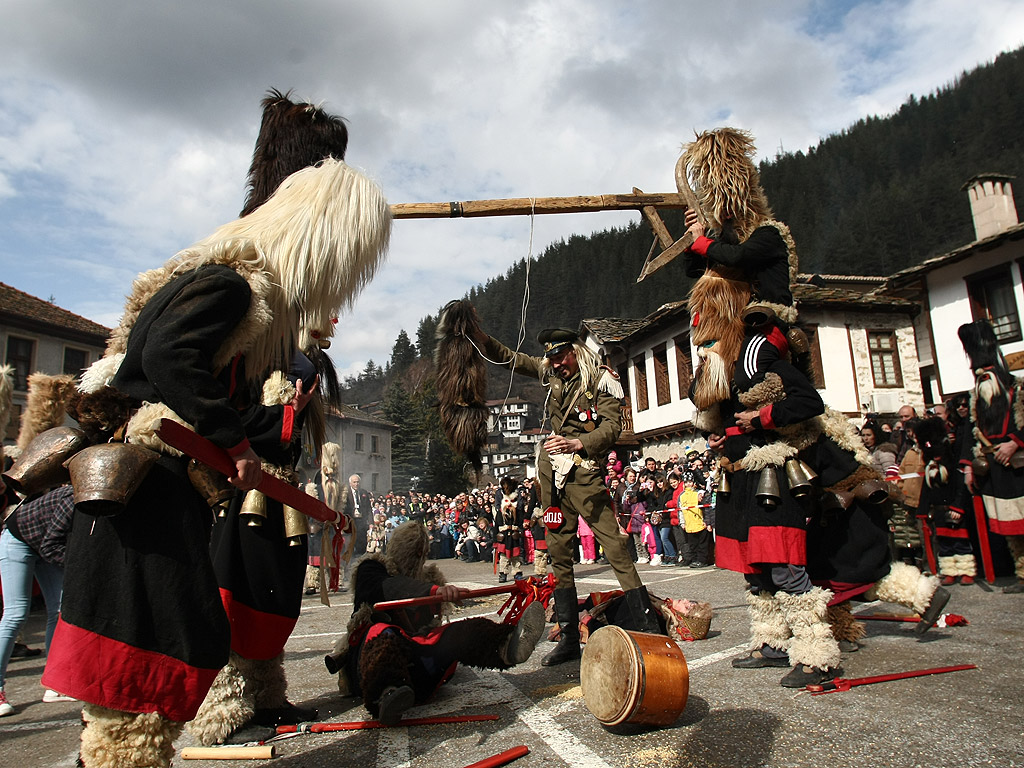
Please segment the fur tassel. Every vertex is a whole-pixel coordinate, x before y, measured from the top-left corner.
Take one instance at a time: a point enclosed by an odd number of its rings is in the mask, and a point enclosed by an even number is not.
[[[150,768],[169,768],[174,752],[173,744],[183,730],[184,724],[168,720],[156,712],[138,714],[109,709],[96,705],[85,703],[82,710],[83,728],[81,738],[80,760],[84,768],[123,768],[136,766]]]
[[[470,339],[482,335],[476,309],[466,300],[450,302],[442,311],[436,334],[438,342],[435,352],[440,421],[446,436],[453,449],[471,460],[477,473],[482,467],[481,451],[486,441],[488,416],[486,405],[487,376],[485,363]]]
[[[23,451],[36,436],[45,431],[63,424],[66,416],[66,403],[74,389],[74,377],[69,374],[53,376],[41,373],[35,373],[28,376],[28,393],[26,409],[22,416],[20,429],[17,441],[17,448],[19,452]]]
[[[144,403],[138,410],[128,423],[126,431],[126,438],[128,442],[171,456],[180,457],[184,455],[181,451],[166,444],[158,436],[156,432],[162,418],[167,418],[173,420],[194,431],[193,427],[186,422],[167,406],[161,403]]]

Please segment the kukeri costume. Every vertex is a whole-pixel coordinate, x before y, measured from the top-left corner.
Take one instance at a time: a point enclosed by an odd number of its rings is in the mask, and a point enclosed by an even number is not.
[[[971,392],[970,411],[973,428],[973,440],[965,440],[960,459],[961,465],[971,472],[974,484],[983,499],[990,531],[1004,536],[1014,561],[1017,582],[1004,588],[1004,592],[1024,593],[1024,462],[1019,461],[1024,443],[1024,381],[1010,374],[991,326],[986,320],[960,326],[958,332],[974,372],[975,384]],[[1008,466],[995,459],[994,451],[1007,443],[1014,448]]]
[[[507,581],[509,574],[521,575],[522,564],[525,557],[525,540],[524,531],[531,514],[529,494],[524,489],[516,487],[507,492],[502,487],[502,497],[498,503],[494,521],[495,537],[494,548],[498,555],[498,564],[499,582]]]
[[[80,388],[91,392],[114,391],[128,398],[136,408],[124,431],[127,441],[157,450],[160,456],[122,515],[91,519],[78,514],[69,540],[64,603],[43,683],[86,702],[81,756],[85,766],[167,765],[183,723],[195,715],[215,676],[227,660],[233,638],[209,552],[212,511],[188,480],[185,460],[154,434],[160,418],[175,418],[237,457],[249,447],[243,413],[269,372],[292,358],[300,326],[325,327],[377,267],[386,248],[390,227],[389,210],[378,188],[340,161],[331,160],[291,175],[271,199],[244,218],[228,224],[161,267],[137,278],[123,319],[109,342],[106,356],[86,372]]]
[[[375,603],[432,595],[447,582],[435,564],[425,564],[429,543],[425,526],[413,520],[394,529],[385,554],[367,554],[360,562],[353,575],[354,610],[344,636],[325,660],[329,672],[338,672],[341,693],[361,695],[368,711],[386,725],[394,725],[408,707],[426,702],[438,687],[450,679],[459,663],[482,668],[505,669],[527,660],[544,630],[544,612],[539,602],[530,603],[517,623],[498,624],[482,616],[441,624],[436,605],[375,611]]]
[[[867,502],[872,481],[881,483],[862,445],[843,416],[827,410],[805,371],[792,363],[807,361],[806,337],[791,325],[797,320],[789,285],[797,270],[796,249],[785,225],[773,220],[753,163],[753,141],[747,133],[726,128],[702,134],[687,147],[677,166],[677,184],[688,191],[691,178],[704,216],[719,233],[719,238],[698,237],[688,253],[689,272],[698,278],[689,297],[693,339],[702,360],[690,389],[698,410],[697,425],[725,438],[723,467],[729,474],[730,494],[718,493],[716,515],[716,558],[719,566],[744,573],[750,585],[749,600],[752,630],[751,656],[733,661],[740,668],[796,665],[781,683],[793,688],[829,678],[840,661],[839,646],[828,619],[828,607],[866,591],[889,574],[887,492]],[[900,588],[889,592],[922,606],[938,582],[918,582],[923,576],[901,570]],[[756,411],[747,432],[738,424],[736,413]]]

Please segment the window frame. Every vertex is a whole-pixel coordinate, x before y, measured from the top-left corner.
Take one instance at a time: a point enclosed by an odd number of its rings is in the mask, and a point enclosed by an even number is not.
[[[635,380],[635,402],[637,413],[650,409],[647,383],[646,353],[633,358],[633,364]]]
[[[898,338],[895,329],[874,328],[865,330],[867,349],[873,384],[876,389],[894,389],[903,387],[903,378],[900,360]],[[887,353],[892,355],[895,383],[880,383],[876,374],[875,357],[877,353]],[[890,350],[873,350],[871,344],[872,336],[884,336],[891,338],[892,346]]]
[[[998,343],[1003,344],[1024,341],[1021,324],[1020,314],[1011,266],[1007,263],[998,265],[964,276],[964,281],[973,320],[988,320],[992,325]],[[989,305],[989,294],[985,289],[990,285],[1009,291],[1008,295],[1012,305],[1013,313],[999,316],[1008,319],[1008,331],[1000,330],[1004,323],[997,323]],[[1023,280],[1024,278],[1024,266],[1017,264]]]

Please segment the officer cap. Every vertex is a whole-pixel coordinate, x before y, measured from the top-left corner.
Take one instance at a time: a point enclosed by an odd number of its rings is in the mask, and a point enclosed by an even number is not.
[[[539,343],[543,346],[545,358],[549,358],[559,354],[574,343],[578,338],[576,332],[563,328],[553,328],[544,330],[539,333],[537,338]]]

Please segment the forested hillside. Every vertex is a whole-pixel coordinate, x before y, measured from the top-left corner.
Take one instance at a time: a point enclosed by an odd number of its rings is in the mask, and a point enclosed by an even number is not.
[[[969,204],[961,185],[978,173],[997,173],[1019,177],[1014,191],[1020,211],[1024,179],[1024,48],[1004,55],[924,97],[911,97],[894,115],[868,117],[805,152],[781,153],[760,163],[762,182],[777,217],[789,225],[797,243],[802,273],[889,274],[974,239]],[[666,302],[684,299],[689,287],[680,258],[663,268],[655,278],[635,283],[654,236],[644,222],[551,244],[531,266],[526,351],[536,353],[535,332],[550,326],[576,327],[584,317],[644,317]],[[516,342],[526,281],[526,262],[521,260],[504,273],[469,291],[486,330],[508,343]],[[412,360],[432,357],[437,314],[423,318],[413,341],[403,331],[385,368],[370,363],[365,373],[345,381],[351,403],[384,400],[385,385],[405,376]],[[503,397],[509,381],[494,371],[492,397]],[[683,231],[681,216],[665,215],[670,231],[678,237]],[[417,378],[429,383],[429,374]]]

